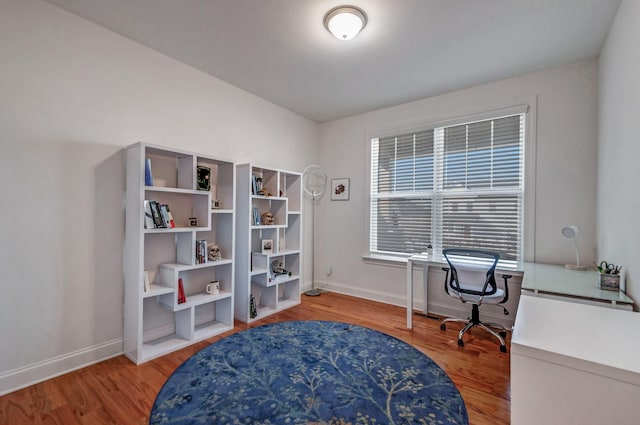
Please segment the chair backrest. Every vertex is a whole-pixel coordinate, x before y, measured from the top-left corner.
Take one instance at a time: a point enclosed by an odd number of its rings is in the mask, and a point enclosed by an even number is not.
[[[458,248],[443,249],[443,254],[449,265],[450,271],[449,278],[446,283],[448,287],[460,293],[476,295],[481,296],[494,294],[497,290],[497,286],[494,273],[500,257],[498,253],[490,251],[478,249]]]

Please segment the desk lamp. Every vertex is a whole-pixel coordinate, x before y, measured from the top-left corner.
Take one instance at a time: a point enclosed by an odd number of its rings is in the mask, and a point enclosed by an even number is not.
[[[580,265],[579,249],[578,248],[577,237],[579,233],[580,229],[577,225],[572,225],[563,227],[561,232],[564,237],[573,239],[576,252],[576,264],[565,264],[566,268],[574,270],[585,270],[586,266]]]

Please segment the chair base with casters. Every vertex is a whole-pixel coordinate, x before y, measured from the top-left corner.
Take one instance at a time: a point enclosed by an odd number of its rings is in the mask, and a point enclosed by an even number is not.
[[[463,336],[470,328],[479,327],[485,330],[499,340],[501,352],[507,352],[505,339],[507,330],[501,325],[496,323],[484,323],[480,320],[479,311],[479,306],[483,304],[501,305],[505,315],[510,314],[504,306],[508,298],[508,280],[512,275],[502,275],[504,282],[504,289],[498,287],[495,278],[494,273],[499,257],[497,253],[478,249],[453,248],[443,250],[443,254],[450,266],[442,269],[446,272],[445,283],[445,290],[447,294],[458,299],[463,303],[472,304],[471,319],[445,318],[440,325],[441,330],[446,330],[446,322],[460,322],[466,325],[458,332],[458,343],[459,347],[464,347]]]
[[[465,323],[465,326],[458,332],[458,346],[463,347],[464,343],[462,337],[467,331],[473,327],[479,327],[485,330],[498,339],[500,343],[500,351],[505,353],[507,352],[506,343],[504,339],[506,337],[507,333],[506,329],[501,325],[497,323],[484,323],[479,320],[479,310],[478,305],[474,304],[472,306],[472,317],[469,319],[446,318],[441,322],[440,329],[444,331],[446,328],[446,323],[451,322]],[[497,331],[493,329],[499,329]]]

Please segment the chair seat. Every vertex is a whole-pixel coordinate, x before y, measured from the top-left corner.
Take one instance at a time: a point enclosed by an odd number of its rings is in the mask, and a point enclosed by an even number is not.
[[[482,303],[492,304],[496,304],[500,303],[503,299],[505,294],[504,290],[500,288],[496,288],[496,293],[489,295],[484,295],[482,298]],[[477,295],[465,293],[464,292],[460,293],[449,286],[449,293],[455,297],[462,298],[469,302],[475,303],[479,302],[481,297]],[[478,291],[481,289],[476,286],[469,286],[460,284],[461,290],[473,290]]]

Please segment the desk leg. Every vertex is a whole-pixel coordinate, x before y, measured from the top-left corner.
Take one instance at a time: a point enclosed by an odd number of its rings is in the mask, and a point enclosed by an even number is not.
[[[429,266],[428,264],[424,264],[423,269],[423,313],[426,317],[427,316],[428,304],[428,276]]]
[[[407,262],[406,278],[406,282],[407,288],[406,287],[407,301],[407,328],[412,329],[413,302],[413,262],[409,259]]]

